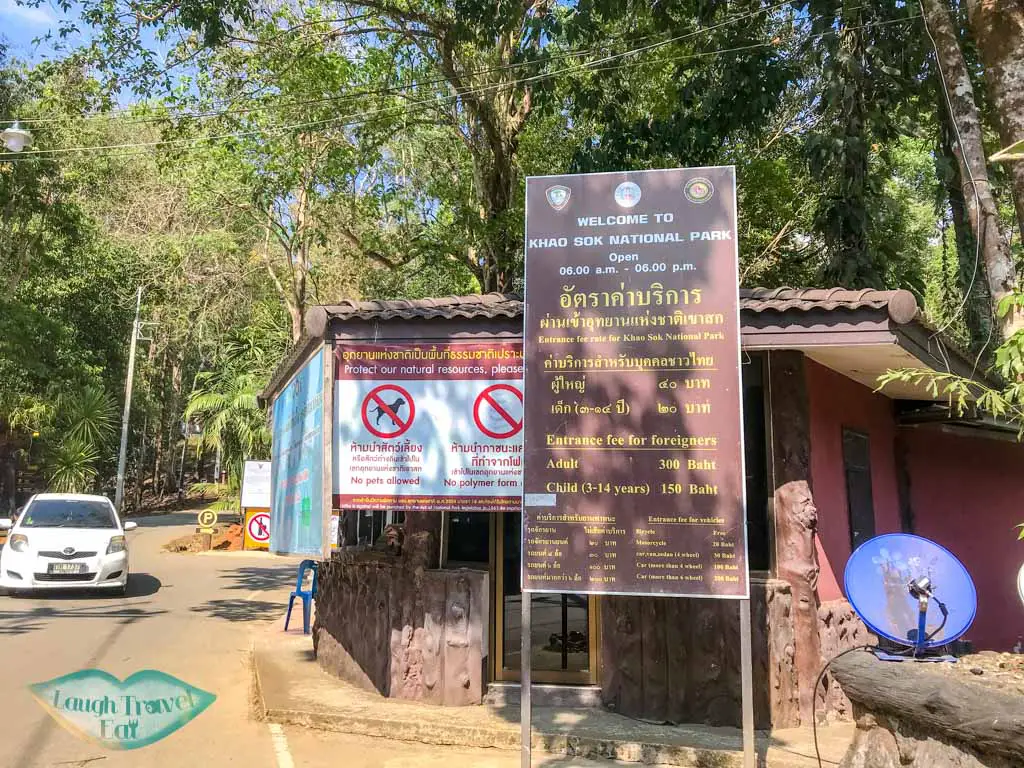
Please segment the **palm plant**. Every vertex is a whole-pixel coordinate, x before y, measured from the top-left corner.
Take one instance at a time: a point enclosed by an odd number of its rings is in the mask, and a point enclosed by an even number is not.
[[[39,429],[43,432],[43,439],[46,446],[44,456],[44,472],[50,489],[57,492],[86,492],[94,489],[103,457],[108,454],[108,449],[116,431],[116,404],[99,385],[89,383],[75,390],[57,392],[51,399],[53,406],[41,416]]]
[[[87,445],[100,449],[112,438],[116,429],[116,405],[103,389],[96,385],[88,384],[76,392],[63,392],[58,395],[56,403],[57,423],[66,437],[76,439]]]
[[[220,503],[227,505],[236,504],[242,463],[246,459],[268,455],[272,437],[265,408],[258,402],[258,396],[264,387],[271,369],[278,358],[285,343],[278,320],[271,316],[257,316],[249,326],[238,329],[221,347],[221,352],[211,369],[198,374],[184,414],[186,421],[195,420],[201,424],[201,446],[219,450],[228,469],[228,487],[219,490]]]
[[[198,419],[202,425],[202,445],[220,450],[230,463],[234,459],[264,454],[268,450],[271,437],[264,408],[258,403],[258,396],[263,386],[265,377],[234,365],[219,370],[202,372],[196,377],[196,387],[190,397],[185,412],[185,420]]]
[[[81,493],[92,490],[98,473],[96,465],[100,455],[97,448],[78,437],[66,437],[50,447],[46,454],[46,475],[49,489],[54,492],[71,493]]]

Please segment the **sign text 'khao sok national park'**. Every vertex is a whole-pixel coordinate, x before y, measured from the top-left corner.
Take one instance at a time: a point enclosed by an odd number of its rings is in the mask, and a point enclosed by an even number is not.
[[[747,597],[739,337],[735,173],[731,167],[534,177],[527,180],[526,266],[523,586],[530,591],[732,597]]]

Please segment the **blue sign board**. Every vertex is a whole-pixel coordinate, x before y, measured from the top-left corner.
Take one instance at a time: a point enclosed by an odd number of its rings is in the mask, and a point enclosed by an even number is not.
[[[324,378],[324,356],[322,348],[303,366],[273,403],[273,432],[271,481],[273,490],[271,511],[270,552],[319,555],[322,551],[323,526],[324,416],[323,384]]]

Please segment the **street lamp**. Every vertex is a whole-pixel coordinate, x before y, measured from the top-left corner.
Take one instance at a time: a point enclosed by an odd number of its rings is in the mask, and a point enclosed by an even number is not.
[[[29,131],[21,128],[19,122],[15,121],[12,126],[0,132],[0,139],[7,150],[13,153],[18,153],[32,145],[33,137]]]

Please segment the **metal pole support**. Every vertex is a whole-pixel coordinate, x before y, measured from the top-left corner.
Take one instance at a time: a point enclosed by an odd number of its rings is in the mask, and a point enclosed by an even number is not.
[[[520,698],[521,720],[521,768],[531,768],[532,758],[532,746],[531,731],[532,709],[531,684],[532,646],[531,593],[523,591],[521,595],[521,657],[520,661],[521,679],[521,694]]]
[[[119,515],[122,510],[126,469],[127,447],[129,432],[129,423],[137,343],[140,329],[140,316],[142,288],[137,289],[135,318],[132,327],[128,366],[126,377],[126,390],[122,416],[122,423],[114,503],[116,509]]]
[[[741,599],[740,604],[741,681],[742,698],[743,754],[743,768],[757,768],[755,741],[752,672],[752,640],[750,599]]]

